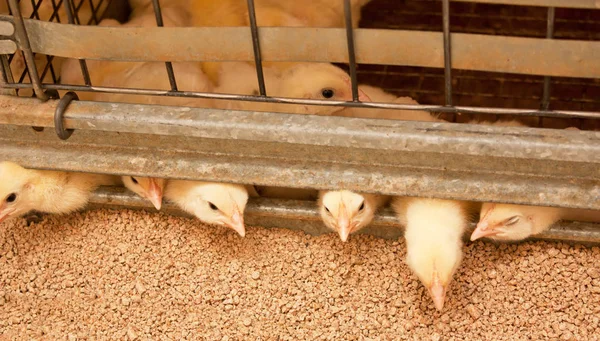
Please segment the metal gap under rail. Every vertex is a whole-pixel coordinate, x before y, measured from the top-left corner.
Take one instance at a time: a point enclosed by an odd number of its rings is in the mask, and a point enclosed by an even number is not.
[[[259,89],[259,93],[261,97],[267,97],[262,63],[262,58],[261,54],[259,37],[255,11],[254,0],[247,0],[248,13],[249,19],[252,38],[254,57],[256,71],[258,82]]]
[[[169,60],[165,64],[172,92],[173,91],[178,91],[177,84],[172,64]],[[158,27],[163,27],[163,22],[162,13],[160,5],[159,0],[152,0],[156,21]]]
[[[302,201],[262,198],[250,198],[245,211],[245,222],[250,226],[258,226],[270,228],[286,228],[296,230],[301,230],[312,235],[319,235],[333,232],[326,228],[321,220],[316,203],[312,201]],[[561,221],[544,232],[529,239],[536,240],[572,242],[590,244],[600,244],[600,223],[577,221]],[[149,201],[121,187],[103,187],[93,193],[90,199],[90,208],[101,208],[118,209],[122,208],[143,209],[152,212],[157,212]],[[399,239],[403,234],[403,228],[394,213],[389,207],[376,214],[372,224],[361,230],[360,234],[366,234],[388,239]],[[188,217],[192,217],[170,202],[164,202],[161,212]],[[464,235],[465,241],[475,227],[473,222]],[[482,240],[490,242],[487,238]]]
[[[358,91],[357,68],[356,59],[355,55],[354,38],[352,23],[351,8],[350,0],[344,0],[344,9],[345,25],[347,41],[349,62],[349,69],[351,80],[352,97],[354,102],[358,102]]]

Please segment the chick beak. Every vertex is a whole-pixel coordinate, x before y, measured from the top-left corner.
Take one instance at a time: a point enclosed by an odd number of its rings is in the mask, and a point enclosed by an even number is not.
[[[163,191],[154,179],[150,179],[150,187],[148,191],[148,198],[157,210],[161,210],[162,204]]]
[[[0,223],[1,223],[9,217],[15,210],[13,209],[6,209],[2,211],[0,211]]]
[[[358,100],[362,102],[372,102],[372,101],[368,95],[359,88],[358,91],[359,95]]]
[[[229,227],[236,231],[241,237],[245,237],[245,227],[243,217],[239,210],[236,210],[232,216],[230,222],[226,223]]]
[[[486,219],[484,219],[478,223],[476,228],[473,232],[470,238],[471,241],[474,241],[480,238],[485,237],[496,235],[498,232],[494,226],[490,228],[489,224]]]
[[[337,223],[339,230],[339,235],[342,241],[345,242],[348,240],[351,231],[350,230],[350,224],[347,211],[344,205],[342,204],[341,203],[339,210],[339,214],[338,218]]]
[[[435,308],[439,311],[442,311],[444,304],[446,293],[446,286],[442,285],[441,281],[437,272],[438,271],[434,271],[432,284],[429,290],[430,295],[433,300]]]

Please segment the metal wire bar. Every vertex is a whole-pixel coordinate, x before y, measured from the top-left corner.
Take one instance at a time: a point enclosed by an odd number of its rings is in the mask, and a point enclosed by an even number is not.
[[[31,0],[32,8],[32,13],[30,14],[30,18],[34,18],[38,20],[40,20],[40,18],[38,12],[39,9],[42,3],[42,1],[37,1],[37,3],[36,4],[36,0]],[[9,2],[10,4],[10,1]]]
[[[445,92],[445,103],[448,107],[452,105],[452,75],[451,70],[452,66],[451,61],[451,46],[450,23],[450,7],[449,0],[442,0],[443,14],[443,31],[444,53],[444,70]]]
[[[98,23],[97,15],[96,11],[98,10],[94,8],[94,5],[93,0],[88,0],[90,6],[91,12],[91,17],[89,20],[88,25],[92,23]]]
[[[176,80],[172,64],[170,61],[165,62],[165,63],[170,85],[172,91],[178,91]],[[159,0],[152,0],[156,21],[158,27],[163,27],[163,21],[161,9],[160,5]]]
[[[48,20],[48,21],[52,22],[55,18],[57,23],[61,23],[59,14],[58,16],[58,11],[61,5],[63,0],[59,0],[58,5],[55,0],[52,0],[52,4],[53,10],[52,14]],[[40,0],[40,4],[42,1],[44,0]]]
[[[58,90],[96,92],[141,95],[183,97],[206,98],[222,100],[235,100],[257,102],[291,104],[334,106],[365,108],[396,109],[409,110],[419,110],[436,113],[459,113],[482,114],[514,115],[521,116],[538,116],[572,118],[577,118],[600,119],[600,112],[577,111],[561,110],[541,110],[483,107],[461,106],[455,106],[451,107],[435,105],[413,105],[390,103],[368,102],[351,102],[324,100],[319,100],[273,97],[262,97],[242,95],[210,93],[156,90],[124,88],[101,87],[97,86],[92,87],[77,85],[53,84],[44,84],[44,88]],[[16,83],[14,84],[6,84],[5,88],[19,89],[32,88],[31,84],[26,84]]]
[[[267,95],[266,92],[263,69],[261,51],[258,30],[255,11],[254,0],[247,0],[248,13],[253,46],[254,58],[259,89],[259,94],[263,97]]]
[[[312,235],[320,235],[332,232],[323,225],[315,202],[259,198],[250,198],[244,213],[246,223],[251,226],[286,228],[303,231]],[[533,236],[532,240],[562,241],[600,244],[600,223],[573,221],[561,221],[540,234]],[[121,187],[102,187],[91,194],[90,200],[91,208],[99,207],[117,209],[125,208],[155,210],[151,203],[147,200]],[[399,222],[394,212],[387,207],[377,214],[371,224],[359,233],[366,234],[388,239],[397,239],[403,235],[403,227]],[[167,200],[161,210],[167,213],[181,216],[192,217]],[[471,234],[475,227],[473,222],[470,227],[465,233],[465,240]]]
[[[351,7],[350,0],[344,0],[344,13],[345,21],[346,37],[348,49],[349,69],[351,80],[352,97],[354,102],[358,102],[358,91],[357,68],[355,52],[354,41],[354,36],[352,22]]]
[[[548,110],[550,103],[551,81],[551,76],[544,76],[543,94],[541,104],[541,110]],[[553,7],[548,8],[547,21],[547,26],[546,39],[552,39],[554,34],[555,16],[555,8]]]
[[[35,95],[40,99],[47,101],[48,97],[44,92],[41,81],[38,74],[34,56],[27,33],[24,20],[21,14],[19,4],[17,0],[9,0],[9,3],[11,10],[14,14],[16,31],[15,34],[19,39],[20,43],[20,47],[24,55],[27,68]]]
[[[67,12],[68,24],[75,24],[75,19],[79,25],[79,19],[77,15],[73,11],[74,7],[73,0],[64,0],[65,10],[66,14]],[[88,86],[92,86],[91,78],[89,72],[86,61],[83,59],[79,59],[80,68],[81,70],[85,85]],[[85,0],[82,0],[81,4]]]

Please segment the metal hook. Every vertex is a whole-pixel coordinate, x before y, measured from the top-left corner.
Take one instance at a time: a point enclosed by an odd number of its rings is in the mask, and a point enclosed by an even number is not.
[[[79,99],[76,93],[69,91],[59,102],[55,112],[54,118],[55,130],[59,138],[63,140],[67,140],[71,136],[74,131],[73,129],[65,129],[63,123],[63,119],[66,109],[72,100],[79,100]]]

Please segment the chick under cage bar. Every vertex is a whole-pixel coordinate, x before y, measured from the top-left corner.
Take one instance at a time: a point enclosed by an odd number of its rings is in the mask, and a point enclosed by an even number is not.
[[[0,99],[0,159],[12,161],[29,168],[235,183],[321,190],[341,188],[357,192],[570,208],[589,213],[600,209],[600,132],[596,131],[600,117],[600,37],[559,37],[557,27],[569,21],[556,20],[561,10],[585,11],[589,22],[600,25],[596,0],[372,1],[364,7],[360,23],[356,29],[352,0],[340,1],[340,22],[330,27],[256,27],[259,22],[253,0],[247,0],[248,24],[237,27],[173,27],[165,18],[165,1],[137,1],[153,13],[153,25],[120,27],[95,25],[108,17],[124,23],[131,8],[126,1],[71,0],[7,1],[0,23],[0,45],[3,95]],[[292,108],[309,107],[419,110],[438,114],[449,122],[396,121],[387,119],[285,114],[270,112],[87,100],[86,94],[163,98],[285,104]],[[328,62],[348,65],[350,94],[343,100],[284,97],[269,88],[262,65],[274,62]],[[182,84],[186,79],[175,71],[176,63],[195,62],[254,62],[257,84],[253,95],[189,91]],[[292,226],[315,234],[325,231],[314,202],[258,198],[250,200],[246,213],[248,223],[263,226]],[[97,85],[88,65],[98,61],[161,62],[170,86],[164,89]],[[600,224],[584,221],[584,212],[561,222],[534,238],[600,243]],[[493,25],[504,17],[482,18],[497,9],[507,17],[524,8],[528,16],[542,15],[543,31],[523,35],[503,33],[504,26]],[[92,205],[147,208],[152,204],[120,188],[103,188],[92,194]],[[359,81],[364,75],[371,83],[429,104],[362,102]],[[384,209],[365,232],[395,238],[402,233],[391,209]],[[523,128],[460,123],[489,116],[518,118],[535,124]],[[82,75],[81,85],[62,83],[57,60],[76,60],[74,70]],[[587,88],[580,101],[564,101],[560,89]],[[570,121],[578,130],[552,129],[543,123]],[[397,16],[428,18],[411,27]],[[418,85],[401,89],[399,74]],[[531,85],[540,91],[528,96],[521,83]],[[468,23],[488,20],[473,32]],[[391,7],[385,11],[377,11],[377,2]],[[173,205],[165,204],[166,211],[177,211]],[[488,85],[480,90],[482,78]]]

